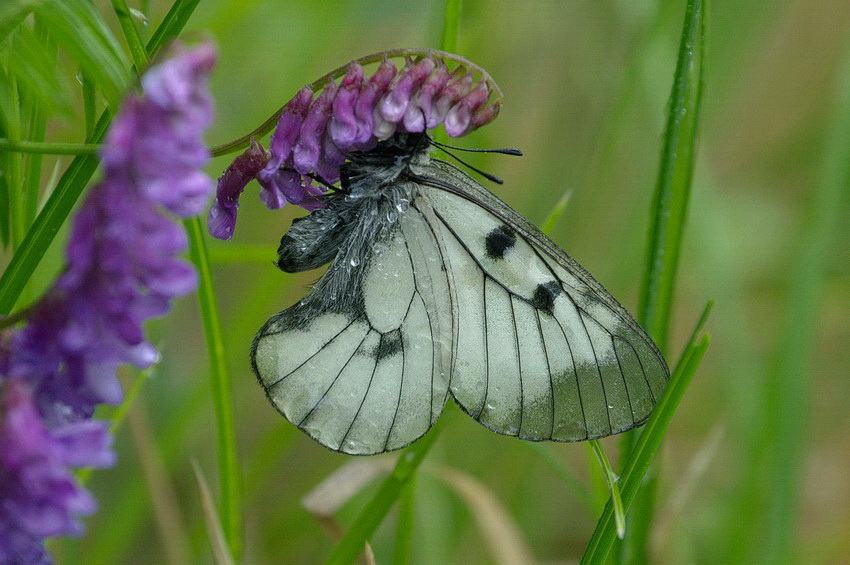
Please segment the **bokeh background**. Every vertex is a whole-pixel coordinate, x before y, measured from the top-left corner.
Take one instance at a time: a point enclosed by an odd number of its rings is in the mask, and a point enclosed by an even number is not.
[[[675,303],[669,359],[674,362],[707,298],[717,300],[708,326],[713,343],[672,424],[659,459],[658,509],[651,536],[651,563],[757,563],[776,501],[787,501],[796,518],[787,533],[791,563],[842,563],[850,553],[850,385],[850,245],[849,198],[830,244],[827,268],[812,318],[812,342],[787,407],[774,402],[777,368],[787,338],[792,285],[814,193],[821,180],[838,70],[848,53],[850,4],[844,0],[713,0],[709,10],[705,86],[698,158]],[[537,224],[541,223],[566,191],[572,191],[568,206],[551,235],[632,310],[636,307],[645,253],[650,205],[684,9],[682,0],[465,1],[458,52],[487,69],[505,92],[506,103],[496,122],[458,142],[469,147],[519,146],[525,157],[484,156],[470,160],[506,181],[492,190]],[[54,544],[58,563],[212,562],[192,462],[215,484],[215,431],[203,334],[193,296],[153,327],[164,361],[147,376],[116,442],[120,460],[115,469],[94,473],[89,482],[101,505],[84,538]],[[504,556],[487,535],[526,547],[539,563],[570,563],[581,555],[604,499],[595,464],[584,445],[552,445],[544,453],[518,440],[495,435],[462,415],[453,418],[433,449],[414,487],[413,563],[494,563]],[[250,370],[247,353],[254,332],[269,316],[296,301],[319,274],[284,275],[273,266],[278,240],[299,210],[266,211],[253,186],[244,197],[235,240],[211,243],[217,293],[225,326],[245,489],[246,563],[314,563],[326,557],[335,542],[325,526],[302,506],[301,500],[333,472],[353,460],[320,447],[283,420],[268,403]],[[187,30],[213,36],[221,52],[212,86],[219,119],[207,138],[212,145],[229,141],[255,128],[303,85],[355,57],[389,48],[439,45],[444,1],[352,1],[202,0]],[[372,542],[379,563],[391,562],[396,513],[391,514]],[[375,487],[370,483],[341,507],[335,518],[344,528]],[[787,417],[796,425],[803,442],[787,441],[773,426]],[[791,462],[791,485],[770,479],[784,454]],[[169,7],[164,1],[142,5],[154,28]],[[55,125],[55,138],[81,139],[74,120]],[[486,519],[513,522],[515,530],[481,528]],[[225,156],[208,168],[214,177],[229,164]],[[41,280],[49,280],[59,260],[40,269]],[[100,2],[111,26],[120,34],[106,2]],[[618,441],[603,441],[616,461]]]

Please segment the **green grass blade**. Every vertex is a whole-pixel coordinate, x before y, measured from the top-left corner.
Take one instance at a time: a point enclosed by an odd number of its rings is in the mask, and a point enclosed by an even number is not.
[[[86,136],[86,140],[94,139],[94,134],[96,122],[96,109],[97,99],[94,81],[89,78],[84,70],[81,69],[78,75],[80,79],[82,92],[84,115],[84,121]]]
[[[76,0],[53,0],[46,3],[38,9],[38,15],[62,49],[67,51],[95,81],[113,107],[117,107],[121,97],[129,82],[130,76],[119,44],[91,2]]]
[[[710,340],[707,334],[698,337],[712,306],[710,302],[706,307],[682,356],[674,371],[668,384],[653,413],[636,442],[622,473],[620,480],[620,490],[625,511],[628,512],[638,493],[647,470],[660,446],[670,422],[708,347]],[[603,564],[617,534],[617,530],[613,503],[609,500],[599,520],[580,563],[587,565],[594,564]]]
[[[326,561],[326,565],[340,565],[352,563],[364,549],[365,543],[378,527],[401,494],[405,486],[411,480],[444,426],[448,415],[444,413],[442,417],[427,434],[402,452],[393,470],[381,484],[373,497],[361,511],[343,538],[333,551]],[[450,409],[450,404],[446,411]]]
[[[638,320],[654,339],[662,352],[666,352],[677,266],[683,237],[696,151],[699,113],[703,83],[706,0],[688,0],[675,70],[656,186],[652,207],[646,265],[638,309]],[[654,512],[654,485],[650,484],[629,518],[631,525],[620,552],[620,561],[645,562],[650,528]],[[628,454],[641,431],[634,431],[624,435],[621,452]],[[650,483],[656,479],[650,474]]]
[[[653,337],[662,351],[666,351],[666,346],[676,269],[682,240],[691,186],[692,171],[696,153],[696,139],[702,89],[704,46],[705,0],[688,0],[671,97],[653,206],[647,257],[647,264],[638,311],[638,320]]]
[[[218,459],[221,506],[221,519],[228,545],[235,559],[239,561],[242,547],[241,492],[240,472],[234,426],[230,376],[227,368],[223,334],[213,287],[209,260],[204,239],[206,232],[199,217],[185,220],[191,246],[190,254],[199,276],[198,295],[209,357],[211,386],[218,432]]]
[[[413,554],[413,534],[415,526],[414,522],[415,518],[416,488],[416,477],[414,474],[403,489],[400,497],[395,540],[393,548],[393,557],[392,561],[393,565],[403,565],[411,563]]]
[[[80,155],[72,161],[27,233],[18,249],[0,279],[0,315],[8,315],[15,304],[33,272],[69,214],[73,206],[97,167],[97,159],[91,155]],[[148,46],[148,54],[152,53],[164,42],[176,37],[185,24],[192,11],[197,4],[196,0],[175,3],[166,18],[158,28]],[[91,143],[101,143],[112,115],[106,110],[95,125],[92,134],[87,141]]]
[[[444,19],[440,43],[440,49],[450,53],[455,53],[458,45],[460,22],[462,7],[462,0],[446,0],[446,4],[444,14]]]
[[[28,26],[21,26],[14,34],[5,57],[5,65],[10,76],[16,80],[21,93],[21,99],[41,103],[47,111],[68,116],[72,115],[72,103],[67,81],[61,76],[56,55],[57,48],[54,42],[48,39],[46,31],[39,33]]]
[[[188,20],[201,0],[176,0],[173,4],[153,35],[146,45],[147,52],[150,58],[155,57],[159,50],[161,48],[176,37],[185,26]]]
[[[8,316],[36,267],[67,217],[91,176],[97,168],[98,160],[94,155],[80,155],[72,161],[24,238],[20,246],[0,279],[0,314]],[[95,128],[95,139],[100,140],[105,132],[109,122],[109,116],[105,113]]]
[[[29,14],[43,1],[41,0],[5,0],[0,6],[0,42],[6,39],[13,30],[24,21]]]
[[[24,221],[23,194],[23,170],[22,155],[14,154],[7,154],[2,165],[5,167],[3,171],[9,192],[9,220],[12,248],[17,249],[25,234],[26,227]],[[11,140],[21,140],[21,120],[19,88],[17,82],[14,77],[10,77],[8,85],[8,95],[9,107],[5,112],[5,127],[7,134]]]
[[[555,205],[550,213],[541,225],[541,231],[547,235],[551,235],[551,232],[566,209],[567,206],[572,195],[572,189],[567,188]]]
[[[811,194],[811,199],[790,274],[791,286],[788,294],[786,319],[773,369],[769,374],[770,384],[766,400],[766,417],[760,428],[764,434],[759,444],[766,447],[751,486],[763,495],[756,520],[759,530],[758,542],[753,545],[759,560],[768,563],[789,563],[795,561],[793,544],[799,519],[798,504],[803,482],[803,467],[810,440],[807,436],[808,403],[811,396],[810,362],[817,333],[821,331],[820,313],[829,256],[845,244],[835,239],[841,217],[848,210],[850,178],[850,44],[845,44],[843,63],[836,87],[830,130],[825,140],[819,181]]]
[[[617,537],[621,539],[624,537],[626,528],[625,517],[625,513],[618,484],[618,478],[611,465],[599,441],[597,440],[590,440],[588,444],[604,473],[605,479],[613,506]]]
[[[8,151],[35,154],[76,155],[81,155],[96,154],[102,145],[96,144],[86,144],[64,143],[47,142],[31,140],[23,141],[15,141],[4,138],[0,138],[0,149]]]
[[[125,0],[112,0],[112,4],[131,54],[137,74],[141,74],[147,67],[148,59],[145,48],[135,24],[135,21]]]

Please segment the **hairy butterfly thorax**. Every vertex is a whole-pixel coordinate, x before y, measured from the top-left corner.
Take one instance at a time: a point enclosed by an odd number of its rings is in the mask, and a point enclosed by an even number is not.
[[[373,258],[382,254],[398,228],[398,222],[418,193],[416,184],[409,180],[411,167],[419,169],[429,163],[429,137],[425,134],[399,133],[368,151],[352,153],[340,170],[340,189],[327,197],[328,205],[296,220],[280,241],[277,264],[281,270],[289,273],[315,269],[331,262],[327,272],[314,286],[315,292],[300,302],[298,312],[292,315],[297,325],[324,312],[342,312],[353,318],[363,314],[362,298],[358,292],[363,283],[363,277]],[[321,301],[311,300],[310,296],[321,296]]]

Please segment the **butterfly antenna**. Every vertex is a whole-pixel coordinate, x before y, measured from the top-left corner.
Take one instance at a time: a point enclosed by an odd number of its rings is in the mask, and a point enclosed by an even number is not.
[[[431,140],[430,143],[444,150],[449,149],[468,152],[479,153],[495,153],[516,156],[522,156],[523,154],[518,148],[494,148],[490,149],[470,148],[466,148],[454,146]]]
[[[464,161],[449,151],[440,143],[432,142],[433,145],[460,163],[494,183],[499,184],[503,184],[503,180],[493,175],[479,169]],[[494,150],[482,150],[486,152]]]

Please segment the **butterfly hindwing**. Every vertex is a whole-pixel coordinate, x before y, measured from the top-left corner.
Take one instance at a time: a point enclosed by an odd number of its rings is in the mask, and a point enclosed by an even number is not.
[[[449,304],[437,299],[449,295],[446,273],[438,262],[430,268],[431,258],[441,255],[436,239],[418,213],[404,214],[379,241],[370,241],[371,247],[361,254],[343,251],[304,300],[269,320],[256,337],[252,353],[254,369],[270,400],[286,418],[329,449],[351,454],[375,454],[404,447],[427,432],[442,412],[447,397],[449,364],[451,357],[452,313]],[[337,311],[325,305],[333,288],[347,287],[347,294],[358,296]],[[333,277],[343,278],[343,282],[333,282]]]
[[[429,166],[423,177],[436,181],[422,188],[423,199],[418,208],[432,207],[434,219],[432,229],[439,234],[445,249],[446,268],[452,273],[453,297],[456,304],[456,343],[450,391],[463,408],[484,425],[498,432],[535,440],[575,441],[610,435],[635,427],[647,419],[668,378],[666,365],[649,337],[609,293],[534,226],[467,176],[447,164]]]

